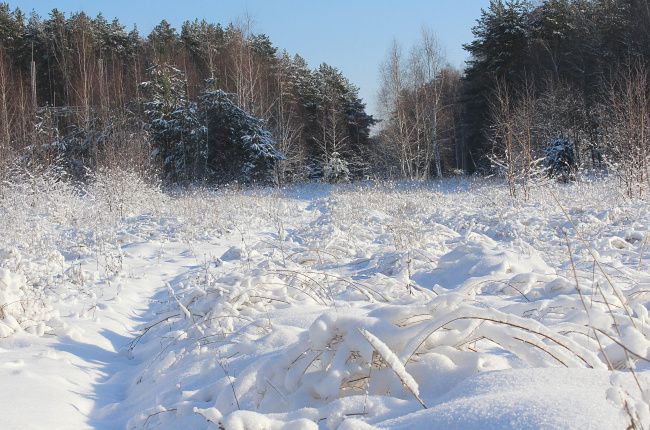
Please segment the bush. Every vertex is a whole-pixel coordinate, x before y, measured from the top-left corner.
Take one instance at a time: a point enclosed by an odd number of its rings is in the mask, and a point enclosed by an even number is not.
[[[330,183],[345,183],[350,182],[350,174],[348,166],[346,161],[341,158],[339,152],[333,152],[327,163],[323,169],[323,180]]]
[[[548,144],[546,151],[545,165],[549,176],[557,179],[564,183],[574,180],[578,163],[574,143],[562,138],[556,138]]]

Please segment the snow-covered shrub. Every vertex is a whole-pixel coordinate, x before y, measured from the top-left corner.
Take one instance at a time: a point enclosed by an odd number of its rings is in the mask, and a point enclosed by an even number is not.
[[[90,118],[77,125],[72,125],[68,127],[65,134],[61,136],[57,143],[60,153],[61,165],[70,177],[79,180],[87,180],[89,172],[102,168],[138,171],[144,174],[151,169],[151,149],[147,131],[142,129],[141,121],[129,115],[115,116],[104,118],[97,116],[94,111]]]
[[[350,173],[347,162],[342,158],[338,152],[333,152],[323,167],[323,180],[330,183],[346,183],[350,181]]]
[[[0,249],[0,338],[9,336],[15,333],[25,332],[40,336],[44,334],[52,334],[66,325],[59,317],[59,309],[54,308],[53,304],[57,299],[56,294],[52,294],[58,283],[63,277],[64,257],[56,251],[52,251],[44,258],[32,254],[22,253],[17,247]],[[57,290],[57,294],[67,295],[70,291]]]
[[[105,211],[107,215],[120,218],[139,212],[142,207],[149,210],[153,208],[160,209],[166,198],[158,184],[151,184],[137,172],[129,170],[101,168],[91,173],[86,191],[88,195],[97,205],[96,211]]]
[[[26,284],[26,278],[22,275],[16,274],[5,268],[0,268],[0,337],[5,337],[17,331],[28,330],[43,334],[44,329],[44,325],[39,316],[43,314],[47,307],[43,301],[36,295],[34,291],[28,288]]]
[[[546,151],[545,166],[549,176],[556,178],[562,182],[567,182],[573,180],[578,167],[578,162],[574,143],[562,138],[556,138],[548,144]]]

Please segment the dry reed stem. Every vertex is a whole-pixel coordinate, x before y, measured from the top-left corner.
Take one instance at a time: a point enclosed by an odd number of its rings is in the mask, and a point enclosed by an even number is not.
[[[529,328],[516,324],[487,317],[473,316],[462,316],[453,319],[441,325],[430,332],[417,346],[405,362],[409,362],[413,356],[426,340],[427,338],[440,329],[453,322],[460,320],[480,320],[492,322],[509,326],[538,335],[564,348],[585,363],[590,368],[594,367],[584,358],[578,354],[569,347],[551,336]],[[539,346],[537,347],[557,360],[557,359],[553,354]],[[529,343],[515,337],[514,339]],[[499,345],[499,342],[489,339]],[[562,361],[558,360],[560,363],[564,364]]]
[[[380,356],[383,360],[393,371],[403,384],[413,395],[423,407],[424,409],[428,409],[419,397],[403,379],[401,375],[392,367],[390,363],[381,353],[378,349],[363,332],[361,329],[357,328],[357,329],[373,348]]]
[[[631,313],[623,299],[622,294],[614,284],[603,268],[599,260],[595,255],[593,251],[584,238],[564,208],[555,194],[549,187],[549,191],[556,202],[571,225],[581,241],[584,245],[605,278],[620,302],[634,327],[637,328]]]

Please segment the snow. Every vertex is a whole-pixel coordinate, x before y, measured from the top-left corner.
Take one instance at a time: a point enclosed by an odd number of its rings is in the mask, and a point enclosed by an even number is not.
[[[611,406],[603,396],[594,396],[595,393],[601,393],[609,387],[609,373],[570,369],[540,369],[520,369],[505,371],[486,372],[468,378],[442,397],[426,411],[421,411],[381,423],[383,428],[400,429],[419,428],[442,429],[497,429],[510,428],[527,429],[554,428],[573,429],[596,428],[621,428],[621,422],[616,414],[611,414]]]
[[[510,200],[507,187],[498,181],[458,179],[429,183],[312,184],[283,189],[164,191],[126,172],[102,172],[86,187],[75,186],[46,175],[3,183],[0,205],[3,222],[0,227],[0,400],[4,428],[90,428],[371,429],[624,428],[631,422],[623,406],[645,426],[650,424],[648,301],[650,274],[647,247],[650,212],[646,202],[626,200],[614,180],[605,179],[535,185],[529,202]]]

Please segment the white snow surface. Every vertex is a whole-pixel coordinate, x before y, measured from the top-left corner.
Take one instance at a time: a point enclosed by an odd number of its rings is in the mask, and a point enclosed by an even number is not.
[[[460,179],[429,183],[379,183],[336,185],[307,185],[285,189],[163,191],[126,172],[103,172],[87,187],[76,186],[44,176],[4,183],[0,197],[0,401],[2,429],[152,428],[261,429],[625,429],[634,413],[646,428],[649,424],[649,337],[650,252],[647,248],[650,213],[647,202],[625,200],[612,179],[585,180],[566,185],[538,184],[527,201],[513,201],[500,181]]]

